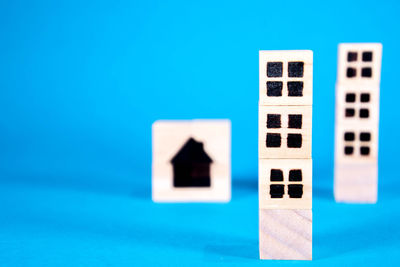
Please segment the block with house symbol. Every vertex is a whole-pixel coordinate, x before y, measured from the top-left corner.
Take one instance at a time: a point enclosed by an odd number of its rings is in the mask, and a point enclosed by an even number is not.
[[[338,66],[336,90],[336,115],[335,138],[335,199],[340,202],[373,203],[377,202],[377,179],[378,139],[379,111],[379,99],[382,45],[378,43],[362,43],[358,44],[339,44]]]
[[[259,58],[259,145],[259,241],[260,259],[279,259],[312,260],[312,162],[311,155],[312,133],[312,101],[313,67],[313,51],[260,51]]]
[[[154,202],[226,202],[230,200],[231,194],[231,128],[229,120],[161,120],[153,123],[152,130],[152,197]]]

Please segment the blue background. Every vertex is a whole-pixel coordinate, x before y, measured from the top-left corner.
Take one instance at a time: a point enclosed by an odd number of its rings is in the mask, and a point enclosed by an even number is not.
[[[0,8],[0,266],[68,265],[72,266],[147,265],[291,265],[399,265],[399,175],[393,165],[397,164],[399,129],[397,107],[400,94],[398,79],[400,29],[400,4],[395,1],[245,1],[241,2],[225,1],[142,1],[28,1],[2,0]],[[313,127],[314,189],[313,262],[258,261],[257,139],[258,95],[258,53],[259,49],[312,49],[314,53],[314,108]],[[333,180],[334,113],[337,48],[338,42],[383,42],[383,54],[380,119],[379,200],[377,205],[347,205],[334,203],[332,188]],[[233,200],[227,204],[155,204],[151,202],[151,122],[160,119],[227,118],[232,120],[232,148]]]

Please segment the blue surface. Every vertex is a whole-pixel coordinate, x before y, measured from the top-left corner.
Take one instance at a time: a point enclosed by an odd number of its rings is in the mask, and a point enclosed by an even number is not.
[[[399,174],[393,167],[397,162],[399,127],[396,109],[400,95],[398,79],[400,28],[399,18],[400,4],[395,1],[336,1],[332,3],[313,1],[258,2],[202,1],[197,3],[157,1],[62,1],[3,1],[0,7],[0,266],[99,266],[184,265],[189,266],[246,265],[400,265],[399,204]],[[258,54],[259,49],[314,49],[314,117],[313,126],[314,190],[314,209],[313,262],[258,261],[257,155]],[[334,86],[336,78],[337,43],[342,42],[378,42],[383,42],[379,175],[379,202],[375,205],[346,205],[334,203],[332,191],[333,175]],[[204,118],[231,118],[233,130],[233,200],[228,204],[153,204],[150,199],[151,153],[151,123],[158,118],[171,119]]]

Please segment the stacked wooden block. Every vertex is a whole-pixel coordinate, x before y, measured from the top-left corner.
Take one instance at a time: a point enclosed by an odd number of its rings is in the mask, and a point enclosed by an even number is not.
[[[364,43],[360,44],[339,44],[338,69],[336,91],[336,112],[335,157],[335,199],[342,202],[375,203],[377,199],[377,174],[379,103],[380,76],[381,68],[382,45],[378,43]]]
[[[214,119],[204,120],[194,119],[196,120],[159,120],[153,123],[152,128],[152,199],[156,202],[228,202],[231,198],[231,122],[228,120],[218,120]]]
[[[261,259],[289,259],[312,260],[312,161],[311,157],[312,117],[313,58],[313,51],[303,50],[297,51],[260,51],[259,58],[259,196],[259,241]]]

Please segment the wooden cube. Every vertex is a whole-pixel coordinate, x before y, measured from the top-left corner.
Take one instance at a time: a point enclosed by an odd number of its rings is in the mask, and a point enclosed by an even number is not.
[[[312,106],[259,106],[259,158],[311,158],[311,152],[312,122]]]
[[[339,125],[377,125],[374,127],[377,127],[379,120],[379,102],[380,94],[379,85],[371,84],[336,84],[336,120]]]
[[[335,177],[334,190],[335,200],[339,202],[356,203],[377,203],[377,189],[378,169],[376,163],[351,163],[335,162]]]
[[[367,125],[357,124],[352,125],[343,125],[341,126],[337,125],[335,131],[335,162],[342,163],[373,163],[377,164],[378,152],[378,130],[376,124]]]
[[[259,159],[259,209],[312,209],[312,159]]]
[[[312,211],[309,209],[259,209],[259,228],[260,258],[262,259],[293,260],[312,260]]]
[[[157,121],[153,124],[152,131],[153,138],[152,165],[152,197],[154,202],[226,202],[230,200],[231,196],[231,125],[229,120],[192,120],[182,121],[176,120],[174,121]]]
[[[367,85],[375,84],[379,85],[380,81],[381,73],[382,44],[378,43],[339,43],[338,59],[337,82],[339,84],[355,83],[360,84],[369,84]]]
[[[313,68],[313,52],[309,50],[295,50],[291,51],[259,51],[259,97],[260,105],[312,105]]]

